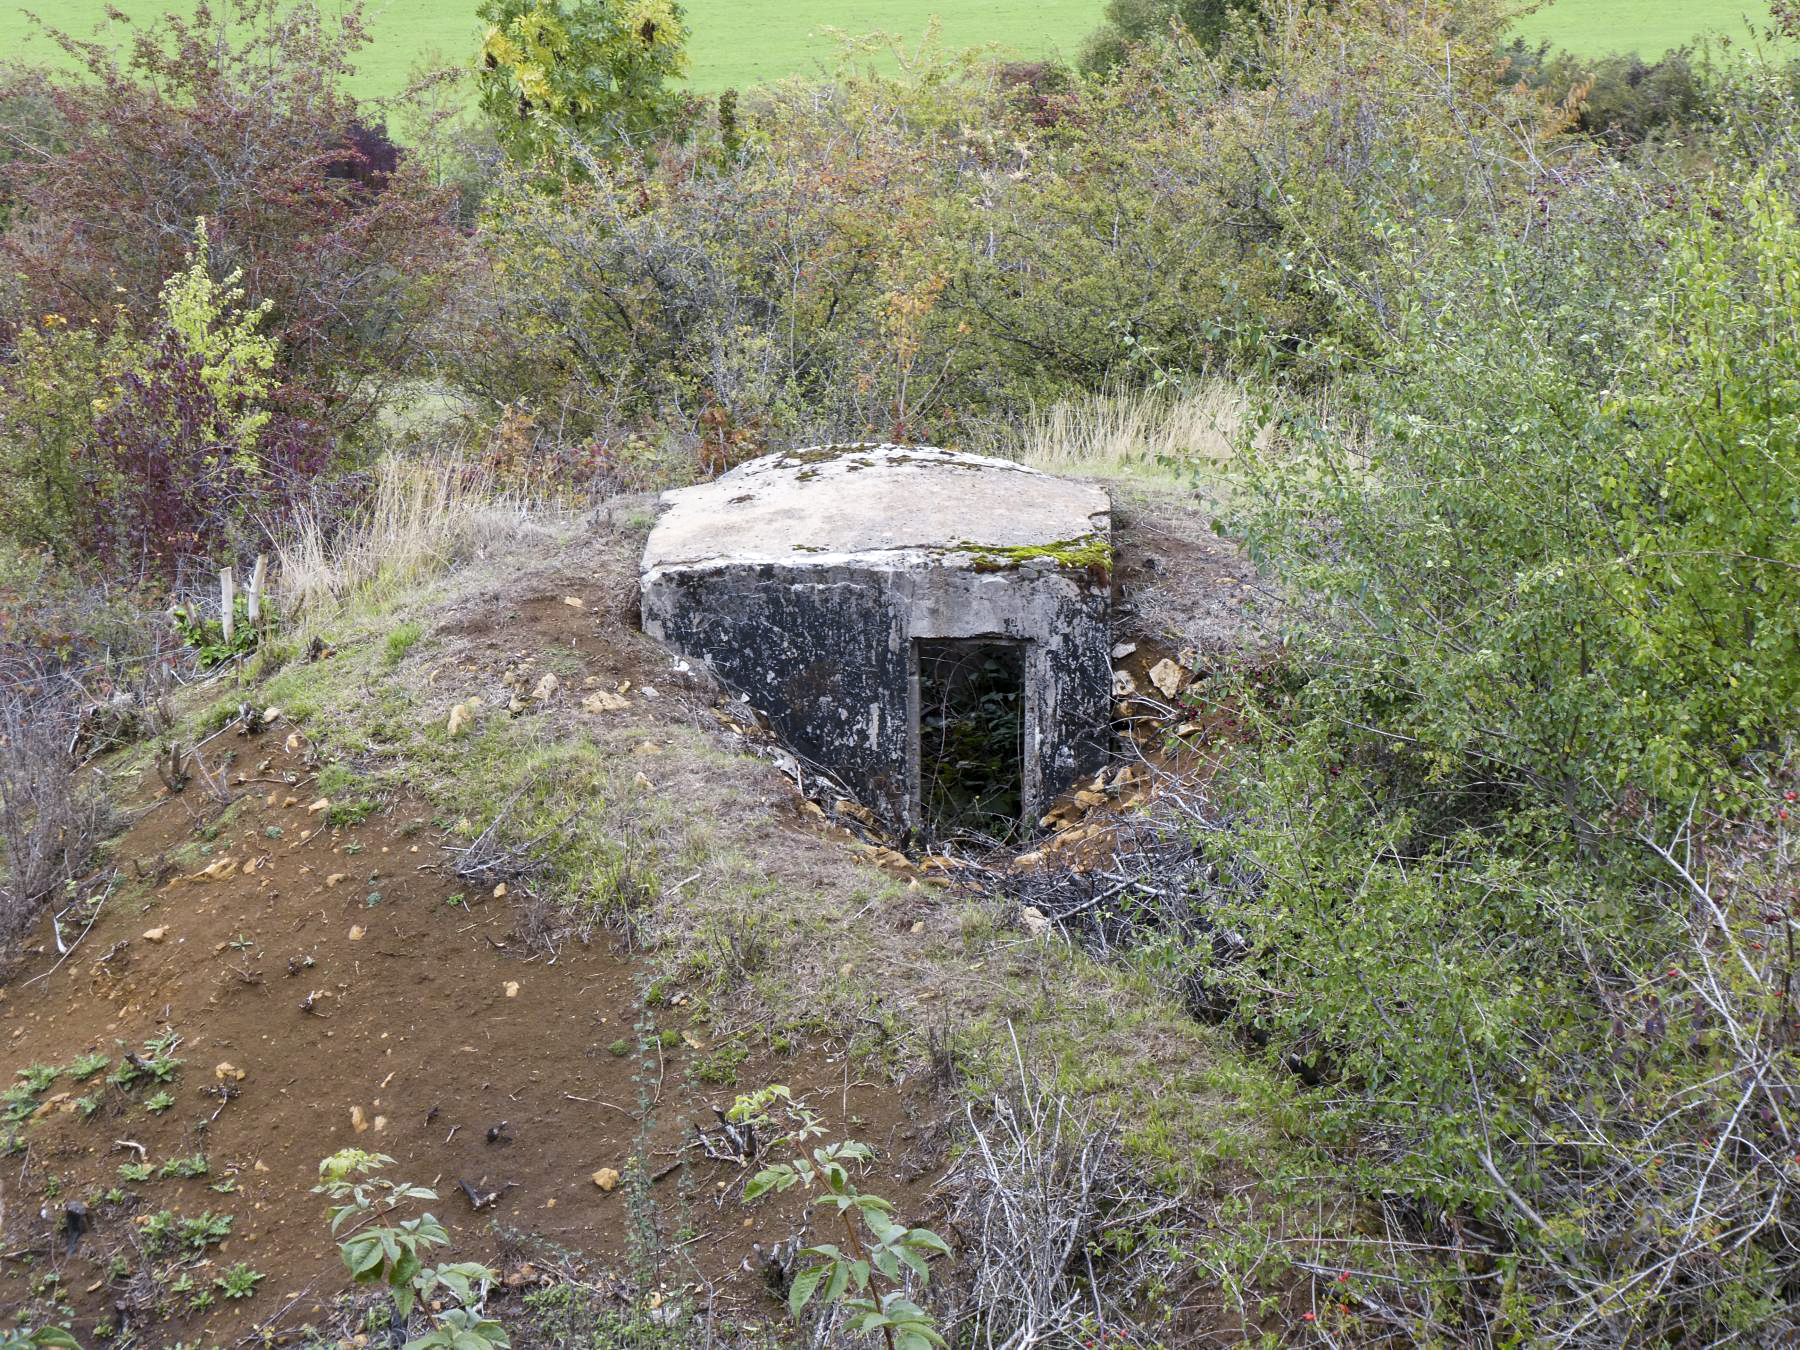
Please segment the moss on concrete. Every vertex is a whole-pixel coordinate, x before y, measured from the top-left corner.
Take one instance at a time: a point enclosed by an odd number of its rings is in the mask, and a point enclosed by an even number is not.
[[[964,542],[959,548],[974,557],[976,569],[986,571],[1010,570],[1040,559],[1048,561],[1060,568],[1110,573],[1113,560],[1113,549],[1108,536],[1096,533],[1078,538],[1041,545],[998,547]]]

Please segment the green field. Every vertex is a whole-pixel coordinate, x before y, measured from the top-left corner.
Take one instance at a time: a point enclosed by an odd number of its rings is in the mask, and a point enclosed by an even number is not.
[[[943,40],[955,48],[989,43],[1022,57],[1074,52],[1099,19],[1105,0],[763,0],[688,0],[693,88],[714,90],[816,71],[832,60],[836,46],[821,30],[830,26],[854,33],[884,30],[916,43],[934,13],[942,20]],[[1766,7],[1737,0],[1558,0],[1522,22],[1521,32],[1588,54],[1631,49],[1654,54],[1710,31],[1744,37],[1746,14],[1766,23]],[[374,94],[395,88],[415,62],[432,55],[453,60],[471,51],[475,42],[474,0],[372,0],[367,9],[378,42],[365,56],[359,91]],[[34,33],[16,0],[0,0],[0,51],[29,59],[48,59],[53,53]],[[108,0],[68,0],[62,4],[32,7],[82,37],[90,34]],[[152,15],[168,8],[171,0],[117,0],[118,7],[135,16]]]
[[[1595,55],[1632,50],[1653,56],[1707,34],[1725,34],[1735,43],[1747,40],[1751,25],[1766,29],[1770,16],[1769,6],[1759,0],[1644,0],[1558,0],[1520,21],[1519,30],[1533,41],[1546,40],[1575,52]]]

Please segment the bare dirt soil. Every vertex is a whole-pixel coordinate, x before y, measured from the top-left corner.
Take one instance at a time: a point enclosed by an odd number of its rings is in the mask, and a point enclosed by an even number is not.
[[[254,737],[227,732],[207,749],[236,797],[224,810],[194,782],[176,797],[159,788],[113,852],[122,876],[145,879],[107,904],[73,957],[53,970],[54,948],[21,967],[0,1008],[8,1075],[33,1065],[68,1065],[85,1052],[107,1055],[108,1070],[80,1083],[58,1078],[24,1131],[25,1153],[5,1163],[1,1300],[20,1304],[52,1274],[83,1325],[139,1330],[150,1345],[197,1337],[220,1342],[255,1323],[322,1324],[344,1281],[313,1185],[321,1157],[350,1144],[395,1156],[393,1174],[435,1187],[459,1257],[495,1261],[499,1227],[627,1266],[629,1184],[603,1190],[592,1177],[644,1149],[665,1243],[676,1239],[692,1290],[754,1316],[765,1301],[756,1275],[742,1270],[754,1242],[776,1242],[799,1228],[797,1203],[760,1205],[752,1228],[737,1197],[741,1170],[683,1147],[736,1093],[694,1078],[710,1047],[680,1005],[644,1012],[645,970],[607,940],[563,942],[552,955],[520,935],[513,905],[458,880],[427,806],[403,799],[357,824],[327,825],[305,737],[280,720]],[[891,1161],[906,1158],[924,1101],[865,1078],[839,1050],[807,1047],[739,1066],[741,1082],[784,1082],[839,1134],[853,1132]],[[144,1219],[163,1210],[232,1215],[229,1238],[201,1254],[150,1251]],[[173,1033],[174,1079],[122,1088],[105,1080],[126,1054]],[[238,1262],[263,1274],[254,1297],[189,1311],[193,1295],[169,1292],[185,1276],[197,1291]],[[204,1156],[205,1175],[125,1182],[119,1168]],[[581,641],[577,612],[546,596],[542,639]],[[904,1204],[911,1188],[889,1174],[882,1191]],[[174,1101],[158,1113],[146,1108],[164,1090]]]

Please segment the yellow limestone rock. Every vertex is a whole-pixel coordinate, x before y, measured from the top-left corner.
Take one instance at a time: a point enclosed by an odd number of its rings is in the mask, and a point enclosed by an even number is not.
[[[591,1180],[604,1192],[609,1192],[616,1187],[620,1179],[620,1173],[615,1169],[608,1167],[604,1167],[593,1172]]]
[[[168,930],[166,926],[158,926],[145,931],[142,935],[143,939],[152,943],[161,943],[165,938]]]
[[[559,680],[553,672],[544,675],[533,690],[532,697],[539,702],[546,702],[554,696],[559,686]]]
[[[604,690],[588,695],[582,702],[582,710],[590,714],[598,714],[622,710],[629,707],[629,701],[620,695]]]
[[[1149,670],[1149,677],[1152,683],[1165,698],[1172,699],[1178,695],[1186,682],[1184,670],[1175,661],[1165,658]]]

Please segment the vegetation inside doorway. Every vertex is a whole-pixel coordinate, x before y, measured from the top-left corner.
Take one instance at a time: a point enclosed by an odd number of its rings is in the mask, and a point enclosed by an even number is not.
[[[1018,837],[1023,823],[1024,648],[1021,643],[978,639],[921,641],[917,645],[919,684],[920,809],[926,836],[936,840],[960,839],[1005,842]]]

